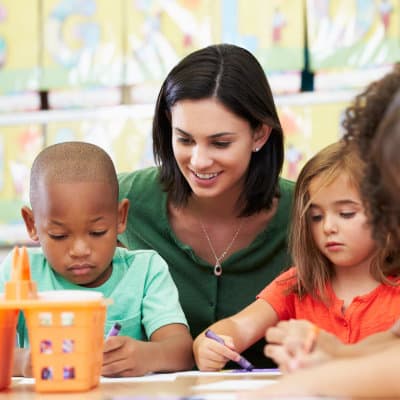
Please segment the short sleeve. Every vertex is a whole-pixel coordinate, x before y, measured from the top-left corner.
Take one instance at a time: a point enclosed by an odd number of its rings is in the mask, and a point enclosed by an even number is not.
[[[161,256],[156,253],[151,258],[149,271],[146,279],[144,296],[142,304],[143,309],[142,311],[143,319],[142,321],[147,337],[150,337],[154,331],[165,325],[179,323],[187,326],[187,322],[179,301],[178,291],[170,274],[166,263]]]
[[[279,320],[286,320],[295,317],[295,305],[294,303],[296,295],[290,290],[296,282],[296,268],[290,268],[289,270],[283,273],[276,278],[260,292],[257,296],[258,299],[262,299],[270,304],[278,315]]]

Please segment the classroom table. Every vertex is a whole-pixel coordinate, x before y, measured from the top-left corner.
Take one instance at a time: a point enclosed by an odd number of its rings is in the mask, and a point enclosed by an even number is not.
[[[39,393],[34,391],[33,379],[13,378],[12,384],[8,390],[0,392],[0,399],[15,400],[72,400],[77,399],[94,400],[199,400],[203,398],[207,400],[215,399],[229,400],[234,398],[235,393],[244,390],[250,386],[255,389],[269,380],[280,379],[276,373],[247,373],[243,374],[237,373],[202,373],[189,371],[185,373],[169,374],[162,374],[141,378],[128,378],[102,379],[98,387],[86,392],[54,393]],[[250,392],[246,397],[250,400],[255,399]],[[301,400],[307,400],[312,398],[303,396]],[[224,388],[217,386],[223,384]]]

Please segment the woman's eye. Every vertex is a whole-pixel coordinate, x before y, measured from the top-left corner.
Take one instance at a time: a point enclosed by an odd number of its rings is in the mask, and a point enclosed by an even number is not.
[[[228,147],[231,143],[232,142],[215,142],[214,145],[219,148],[224,148]]]
[[[178,137],[177,140],[179,143],[186,144],[190,144],[192,142],[191,139],[183,137]]]

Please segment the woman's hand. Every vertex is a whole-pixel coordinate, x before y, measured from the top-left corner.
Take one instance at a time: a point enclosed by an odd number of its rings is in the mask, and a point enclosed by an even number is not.
[[[193,351],[196,364],[200,371],[217,371],[222,369],[229,360],[237,361],[240,359],[240,355],[235,350],[233,339],[229,336],[219,335],[224,341],[225,345],[220,343],[207,337],[202,332],[195,340],[193,346]]]
[[[315,329],[315,325],[308,321],[302,320],[291,320],[280,322],[275,326],[268,329],[266,333],[266,339],[269,343],[264,350],[265,355],[273,359],[279,366],[283,372],[290,372],[297,369],[307,367],[325,362],[333,358],[337,348],[343,344],[333,335],[325,331]]]

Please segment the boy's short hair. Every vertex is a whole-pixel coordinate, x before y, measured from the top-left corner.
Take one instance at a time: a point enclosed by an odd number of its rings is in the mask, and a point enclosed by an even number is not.
[[[95,182],[102,182],[110,185],[110,194],[118,204],[118,183],[116,171],[112,160],[108,154],[102,149],[96,145],[84,142],[74,141],[70,141],[48,146],[38,154],[32,165],[30,177],[30,200],[32,208],[34,208],[38,195],[39,182],[54,183]]]

